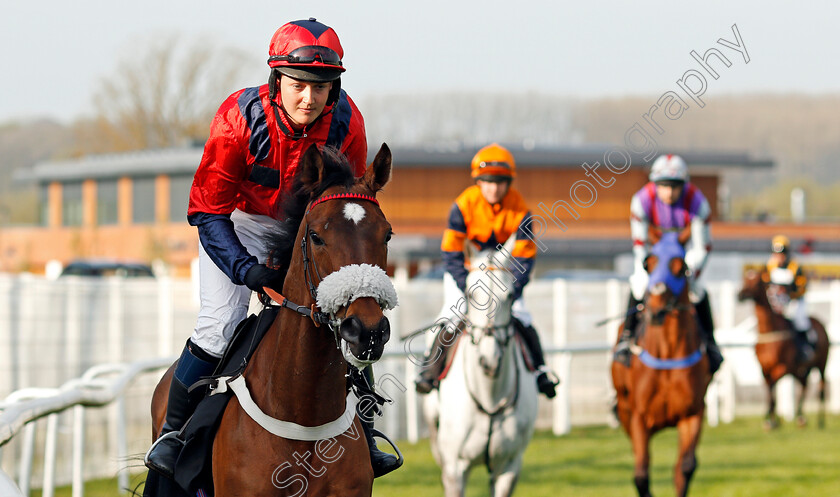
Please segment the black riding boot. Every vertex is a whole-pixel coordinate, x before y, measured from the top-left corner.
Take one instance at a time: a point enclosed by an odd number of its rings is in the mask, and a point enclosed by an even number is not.
[[[550,399],[556,397],[556,386],[560,383],[556,375],[547,368],[545,364],[545,360],[538,333],[532,325],[526,326],[518,319],[514,318],[514,323],[528,350],[530,357],[532,358],[534,367],[540,372],[537,377],[537,385],[540,392]]]
[[[795,339],[794,341],[796,345],[797,355],[798,362],[803,363],[809,362],[813,359],[815,352],[814,346],[809,338],[810,328],[803,330],[797,328],[794,324],[795,334]]]
[[[707,354],[709,359],[710,371],[713,375],[719,368],[723,361],[723,357],[714,337],[714,324],[708,296],[706,293],[698,303],[694,304],[703,337],[706,344]]]
[[[397,447],[388,437],[374,428],[373,415],[381,412],[378,407],[387,400],[380,396],[373,390],[374,380],[371,365],[360,371],[361,375],[355,374],[356,371],[351,372],[351,379],[363,395],[369,395],[375,400],[374,404],[365,403],[369,410],[374,412],[361,412],[357,406],[358,413],[368,445],[371,463],[375,479],[397,469],[404,463],[401,454],[397,456],[379,450],[374,437],[378,436],[388,441],[399,454]]]
[[[629,296],[627,308],[627,313],[625,318],[624,327],[614,350],[614,361],[618,362],[628,367],[630,366],[630,360],[631,356],[630,345],[635,338],[636,330],[638,326],[640,310],[643,301],[636,299],[631,292]]]
[[[145,458],[145,463],[147,467],[171,479],[173,478],[175,464],[183,446],[183,441],[176,437],[194,411],[198,403],[204,397],[204,389],[198,389],[189,394],[188,388],[201,377],[212,374],[219,360],[211,356],[188,340],[179,360],[170,385],[165,422],[161,430],[160,436],[150,449]]]
[[[418,393],[422,394],[426,394],[438,387],[439,378],[443,371],[446,360],[446,354],[447,350],[454,342],[455,334],[448,331],[445,327],[441,327],[436,333],[433,345],[424,359],[424,364],[418,377],[415,381],[415,388]]]

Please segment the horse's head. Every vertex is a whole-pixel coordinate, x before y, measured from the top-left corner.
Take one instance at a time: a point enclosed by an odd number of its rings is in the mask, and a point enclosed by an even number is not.
[[[740,289],[737,297],[739,301],[754,300],[761,298],[762,295],[766,295],[766,285],[761,272],[752,269],[745,272],[744,275],[741,289]]]
[[[468,320],[467,331],[473,344],[479,347],[479,362],[485,374],[492,376],[497,376],[504,351],[514,333],[511,321],[512,296],[515,278],[509,267],[511,263],[510,254],[515,237],[510,237],[503,250],[489,249],[470,256],[471,270],[467,278],[466,296],[468,305],[467,316]]]
[[[667,313],[677,308],[677,303],[687,299],[687,267],[684,260],[685,251],[676,232],[666,232],[653,247],[650,254],[645,260],[645,267],[650,276],[648,286],[648,295],[645,305],[646,309],[650,312],[655,323],[661,323]]]
[[[389,181],[391,172],[391,152],[384,143],[362,178],[355,178],[343,156],[329,149],[321,151],[313,144],[302,157],[297,186],[298,196],[302,191],[308,198],[308,205],[300,223],[296,243],[302,254],[299,263],[303,266],[288,277],[286,284],[306,285],[317,305],[330,319],[330,326],[340,339],[342,352],[348,362],[360,368],[379,360],[390,337],[390,324],[383,311],[397,306],[396,292],[384,270],[387,263],[388,243],[392,234],[391,227],[375,199],[376,193]]]

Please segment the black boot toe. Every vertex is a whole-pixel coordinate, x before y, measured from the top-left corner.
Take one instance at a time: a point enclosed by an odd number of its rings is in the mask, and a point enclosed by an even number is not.
[[[183,446],[183,442],[175,436],[174,431],[170,435],[160,439],[151,449],[147,455],[145,462],[146,466],[168,478],[173,479],[175,464]]]

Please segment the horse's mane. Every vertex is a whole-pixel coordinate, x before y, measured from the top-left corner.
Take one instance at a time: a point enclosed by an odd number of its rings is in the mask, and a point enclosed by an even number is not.
[[[272,230],[266,234],[265,243],[270,262],[273,266],[277,266],[285,273],[288,269],[294,247],[297,232],[304,216],[309,202],[319,197],[329,188],[335,186],[343,186],[349,189],[356,181],[353,171],[347,158],[337,148],[329,146],[320,149],[324,163],[325,177],[314,187],[304,184],[302,177],[304,165],[300,164],[288,195],[281,202],[283,217],[276,229]]]

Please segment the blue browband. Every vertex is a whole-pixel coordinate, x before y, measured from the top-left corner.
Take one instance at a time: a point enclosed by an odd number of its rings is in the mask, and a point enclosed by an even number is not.
[[[675,359],[663,359],[654,357],[644,349],[638,356],[642,363],[650,368],[660,370],[667,370],[688,368],[698,363],[702,357],[702,352],[698,349],[693,353],[686,357]]]

